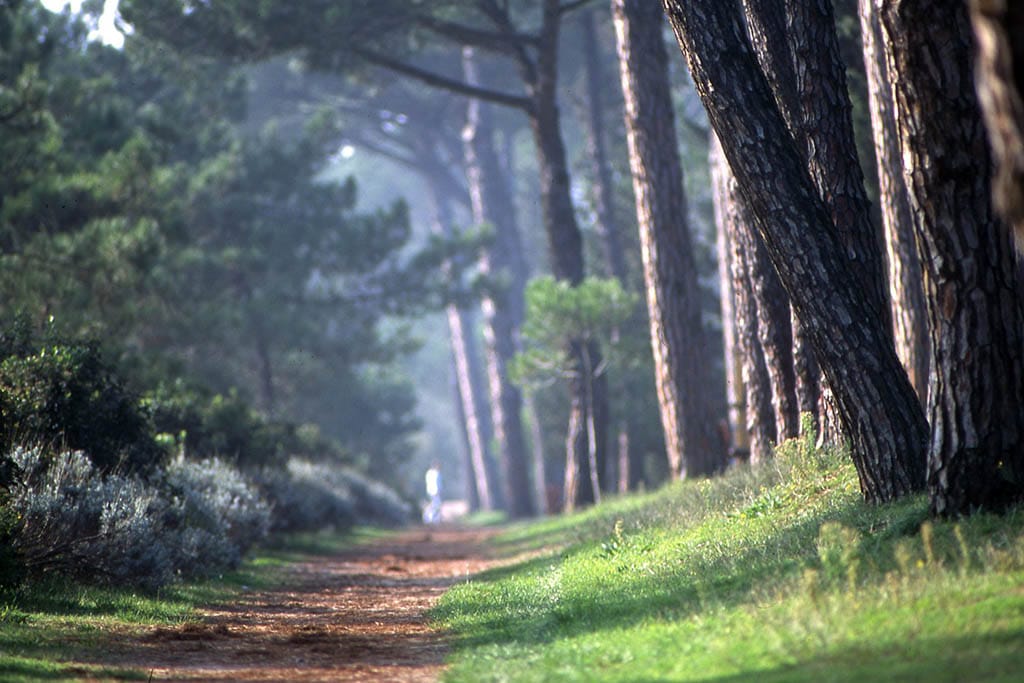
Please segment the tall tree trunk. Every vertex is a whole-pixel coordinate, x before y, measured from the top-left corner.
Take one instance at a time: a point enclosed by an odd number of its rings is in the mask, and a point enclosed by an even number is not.
[[[523,290],[525,283],[525,266],[514,208],[494,147],[490,105],[471,98],[468,103],[466,124],[463,129],[464,153],[473,219],[478,224],[490,223],[495,230],[494,243],[481,254],[480,271],[491,283],[482,302],[491,416],[501,469],[507,511],[514,519],[534,514],[521,418],[521,394],[508,378],[508,365],[518,349],[517,338],[524,314]],[[467,49],[462,54],[467,83],[476,85],[477,81],[472,51]]]
[[[1018,295],[1013,251],[1007,231],[994,216],[990,202],[990,157],[978,102],[972,83],[970,32],[966,6],[960,2],[882,1],[877,3],[887,40],[889,71],[900,74],[893,87],[897,124],[915,221],[915,232],[925,278],[932,352],[928,412],[932,432],[928,463],[928,486],[933,513],[941,515],[965,514],[980,508],[1000,508],[1021,499],[1024,492],[1024,352],[1024,312]]]
[[[657,5],[646,0],[612,0],[625,109],[625,120],[639,227],[658,396],[671,472],[676,477],[708,475],[724,466],[724,452],[711,405],[712,393],[699,304],[695,261],[686,216],[682,171],[677,146],[667,67],[667,54],[661,34],[663,18]]]
[[[481,506],[475,474],[475,470],[466,418],[463,407],[459,384],[457,378],[457,362],[452,352],[450,376],[453,400],[456,414],[456,429],[459,435],[460,453],[463,472],[467,474],[464,478],[465,495],[469,511],[474,512],[481,510]]]
[[[595,212],[595,227],[600,237],[600,243],[609,273],[618,280],[624,288],[629,288],[628,272],[622,240],[611,170],[608,159],[602,94],[608,82],[601,69],[602,61],[594,23],[595,11],[582,12],[580,19],[580,32],[582,40],[583,64],[586,88],[584,126],[587,141],[586,150],[591,169],[592,199]]]
[[[896,350],[923,405],[927,398],[928,380],[929,344],[922,272],[914,240],[913,219],[908,192],[903,176],[901,158],[892,101],[892,79],[887,66],[881,27],[871,0],[858,0],[865,67],[879,187],[879,200],[887,257],[889,294]]]
[[[819,402],[821,391],[821,373],[810,342],[791,305],[790,310],[790,318],[793,341],[794,370],[796,381],[796,396],[798,411],[801,416],[806,415],[810,416],[813,429],[819,433],[820,427]]]
[[[741,239],[739,232],[753,230],[737,192],[736,182],[716,136],[712,133],[709,158],[713,182],[720,207],[716,212],[719,217],[719,230],[725,232],[733,298],[736,342],[740,356],[741,385],[744,391],[742,398],[745,407],[743,428],[747,435],[747,448],[751,463],[758,464],[770,458],[777,439],[775,412],[772,400],[771,382],[760,341],[757,307],[750,276],[746,247],[749,240]]]
[[[474,384],[473,355],[470,338],[471,333],[464,321],[462,311],[453,303],[449,303],[445,309],[462,417],[464,421],[472,469],[472,476],[481,508],[485,510],[495,509],[495,501],[492,492],[489,471],[488,441],[483,432],[483,426],[478,407],[478,389]],[[446,200],[439,188],[431,186],[432,209],[431,228],[435,234],[444,236],[450,233],[451,220]]]
[[[857,273],[863,278],[870,303],[889,325],[889,309],[880,236],[872,221],[854,136],[852,113],[831,0],[745,0],[754,47],[769,79],[776,101],[798,144],[802,146],[805,162],[815,185],[833,219],[847,256],[856,266]],[[826,384],[822,389],[821,432],[827,442],[842,442],[848,438],[841,431],[841,421],[830,419],[833,404],[832,389]]]
[[[927,425],[913,389],[897,357],[877,297],[849,259],[848,251],[787,129],[749,43],[739,4],[717,0],[662,0],[697,89],[770,256],[812,344],[823,371],[836,396],[842,422],[852,440],[852,454],[866,499],[883,502],[920,489],[924,482],[924,448]]]
[[[534,504],[537,512],[542,515],[557,509],[548,503],[548,494],[543,437],[536,405],[531,396],[527,392],[524,396],[523,406],[527,415],[528,430],[531,442],[534,496]]]
[[[586,149],[591,168],[592,194],[595,213],[595,228],[598,233],[608,272],[619,281],[623,288],[630,289],[627,266],[612,175],[607,153],[605,120],[602,94],[606,81],[601,69],[602,62],[594,22],[594,11],[588,11],[581,14],[580,27],[582,41],[586,90],[584,124],[587,141]],[[610,458],[606,465],[601,478],[606,491],[615,491],[615,479],[611,475],[614,469]],[[629,425],[623,417],[617,424],[617,443],[629,445]],[[607,383],[604,377],[599,377],[596,388],[598,392],[607,392]],[[622,461],[620,456],[615,464]]]
[[[581,235],[572,204],[566,153],[561,133],[557,100],[557,65],[560,17],[562,12],[559,0],[544,0],[538,53],[534,76],[525,78],[533,105],[530,112],[530,122],[538,156],[542,208],[553,274],[557,279],[578,285],[585,277]],[[571,412],[567,437],[567,466],[585,468],[587,460],[586,403],[581,373],[583,365],[582,346],[575,342],[569,350],[577,371],[576,378],[570,382],[570,400]],[[595,392],[593,398],[598,466],[603,466],[607,452],[606,443],[608,410],[606,392]],[[575,490],[578,499],[564,504],[593,503],[594,497],[589,485],[589,471],[579,473],[580,484]],[[600,364],[599,356],[592,356],[596,365]]]
[[[740,453],[750,453],[750,437],[747,428],[747,407],[743,377],[744,357],[738,337],[737,306],[733,283],[730,233],[732,229],[729,225],[732,196],[730,190],[731,176],[716,138],[711,134],[709,145],[709,164],[712,183],[712,196],[716,230],[716,245],[721,314],[723,333],[724,363],[726,381],[727,417],[730,430],[729,446],[731,458]],[[749,291],[740,295],[749,297]]]

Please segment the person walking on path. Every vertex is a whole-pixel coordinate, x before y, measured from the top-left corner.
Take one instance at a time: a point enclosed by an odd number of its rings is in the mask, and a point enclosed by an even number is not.
[[[435,460],[426,472],[425,479],[426,492],[430,500],[429,504],[424,513],[424,521],[429,524],[434,524],[441,521],[442,487],[442,478],[440,470],[440,464]]]

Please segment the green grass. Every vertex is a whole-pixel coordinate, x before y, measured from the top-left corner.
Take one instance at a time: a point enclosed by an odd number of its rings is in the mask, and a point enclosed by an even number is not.
[[[432,613],[454,635],[455,651],[445,681],[969,681],[1018,681],[1024,668],[1024,509],[1001,516],[981,515],[956,523],[928,522],[926,501],[919,497],[883,507],[862,504],[855,475],[847,461],[794,443],[787,446],[779,462],[755,473],[740,470],[720,479],[676,484],[656,493],[616,500],[572,516],[511,527],[497,539],[497,551],[524,558],[451,589]]]
[[[244,591],[269,589],[281,584],[287,565],[312,556],[330,555],[381,532],[357,530],[344,533],[303,534],[278,538],[266,549],[258,551],[237,570],[205,581],[175,585],[152,594],[108,587],[85,586],[57,579],[0,592],[0,682],[79,680],[147,680],[148,672],[98,665],[94,662],[113,661],[130,652],[132,637],[153,626],[173,626],[197,621],[196,607],[230,602]]]

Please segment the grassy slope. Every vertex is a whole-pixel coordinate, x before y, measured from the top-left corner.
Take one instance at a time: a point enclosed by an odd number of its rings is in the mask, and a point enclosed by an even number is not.
[[[114,661],[130,652],[133,638],[153,626],[182,624],[197,620],[195,609],[199,606],[227,602],[244,590],[272,588],[280,583],[283,568],[310,555],[332,554],[358,540],[363,531],[347,534],[304,534],[281,540],[279,545],[259,552],[238,570],[205,582],[173,586],[153,596],[122,589],[84,586],[59,579],[13,591],[0,591],[0,682],[102,679],[147,680],[148,672],[91,664],[97,661]]]
[[[853,466],[793,442],[775,465],[756,473],[737,472],[718,480],[679,484],[653,494],[614,501],[577,515],[512,528],[499,538],[499,551],[529,557],[450,590],[434,613],[455,635],[456,649],[447,681],[643,681],[666,680],[737,681],[1019,680],[1024,667],[1024,509],[1000,517],[981,515],[957,524],[928,522],[923,498],[877,508],[861,504]]]

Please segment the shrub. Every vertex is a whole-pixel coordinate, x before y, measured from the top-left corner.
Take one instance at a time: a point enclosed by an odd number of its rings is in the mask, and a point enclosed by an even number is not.
[[[137,480],[115,475],[104,477],[82,452],[64,452],[47,458],[39,448],[17,450],[12,454],[23,475],[11,488],[11,506],[20,516],[12,543],[30,574],[58,573],[86,580],[96,580],[154,588],[164,584],[174,576],[169,554],[157,521],[163,503],[157,494]]]
[[[155,589],[178,577],[204,575],[236,566],[247,548],[265,536],[269,525],[269,509],[254,487],[234,468],[220,460],[171,462],[166,472],[149,484],[136,477],[101,473],[82,452],[65,452],[50,456],[37,449],[18,449],[11,455],[21,474],[10,486],[9,509],[17,513],[10,544],[25,570],[32,576],[55,573],[80,579]]]
[[[28,350],[25,341],[0,343],[0,348],[11,353],[0,360],[0,408],[3,412],[3,420],[0,424],[0,452],[9,452],[22,442],[36,442],[87,453],[95,465],[107,473],[119,467],[129,472],[150,471],[164,454],[153,438],[152,426],[138,399],[102,356],[97,344],[47,339]]]
[[[174,544],[182,557],[177,565],[184,568],[201,567],[203,573],[235,566],[247,550],[266,536],[270,527],[270,508],[252,482],[242,475],[239,470],[225,461],[215,458],[192,461],[180,457],[173,460],[166,468],[163,484],[174,503],[172,509],[176,518],[168,526],[183,530],[181,542]]]
[[[273,530],[278,531],[314,530],[333,526],[343,528],[359,523],[394,525],[409,521],[412,507],[395,492],[382,484],[369,479],[347,467],[325,463],[316,463],[300,458],[291,458],[284,470],[265,468],[258,475],[258,483],[273,506]]]

